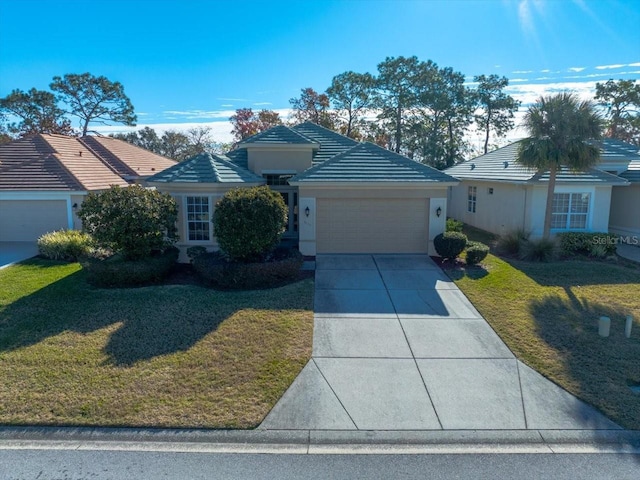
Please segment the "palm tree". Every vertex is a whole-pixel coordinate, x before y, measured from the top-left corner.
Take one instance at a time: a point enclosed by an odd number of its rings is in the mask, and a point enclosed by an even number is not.
[[[524,124],[530,135],[520,142],[517,161],[521,164],[541,172],[549,171],[549,177],[543,236],[548,239],[550,233],[552,210],[557,171],[563,166],[575,171],[587,170],[598,162],[600,151],[596,143],[602,136],[603,120],[592,101],[582,101],[573,93],[564,92],[559,94],[540,97],[535,105],[530,107],[524,118]]]

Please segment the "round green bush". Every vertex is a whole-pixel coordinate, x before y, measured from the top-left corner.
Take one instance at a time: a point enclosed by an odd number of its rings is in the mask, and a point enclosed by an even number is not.
[[[147,257],[173,244],[177,238],[175,225],[177,220],[177,204],[171,196],[152,189],[148,189],[138,185],[122,188],[115,185],[108,190],[98,193],[89,193],[78,212],[78,217],[83,221],[83,229],[90,234],[99,245],[120,253],[129,260]]]
[[[288,210],[280,193],[274,191],[266,186],[249,188],[241,188],[230,190],[217,202],[213,221],[215,233],[220,249],[233,260],[243,262],[258,261],[263,259],[278,243],[287,226]]]
[[[445,259],[454,259],[465,249],[467,242],[467,236],[460,232],[448,231],[437,235],[434,239],[434,246],[438,254]]]
[[[93,241],[90,235],[76,230],[62,230],[47,233],[38,238],[37,243],[39,254],[46,258],[56,260],[62,260],[75,262],[80,258],[89,255],[92,249]]]
[[[466,247],[465,260],[468,265],[476,265],[486,258],[489,252],[489,246],[480,242],[468,242]]]

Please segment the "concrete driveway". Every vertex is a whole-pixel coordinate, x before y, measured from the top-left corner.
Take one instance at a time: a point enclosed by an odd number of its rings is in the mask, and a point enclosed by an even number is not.
[[[0,242],[0,269],[4,268],[10,265],[32,257],[38,254],[38,249],[35,242]]]
[[[515,357],[454,283],[425,255],[324,255],[317,257],[315,293],[315,319],[312,358],[260,426],[266,429],[354,430],[598,429],[619,429],[617,425],[519,361]]]

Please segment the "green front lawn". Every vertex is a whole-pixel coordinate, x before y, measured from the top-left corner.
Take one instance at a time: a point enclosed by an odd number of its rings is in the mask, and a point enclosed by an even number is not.
[[[514,260],[505,260],[490,254],[480,268],[450,270],[449,274],[518,358],[580,398],[593,405],[622,426],[633,429],[640,429],[640,395],[629,390],[629,385],[640,385],[640,268],[631,264],[580,260],[570,260],[547,263],[533,263]],[[598,318],[603,315],[609,316],[612,322],[610,338],[603,338],[598,335]],[[625,316],[631,314],[634,318],[632,336],[628,340],[624,335]]]
[[[312,306],[313,282],[306,280],[276,289],[245,292],[221,292],[190,285],[172,285],[125,289],[97,289],[87,286],[80,265],[38,260],[32,260],[0,270],[0,424],[100,425],[182,427],[248,428],[257,426],[304,366],[311,354],[313,319]]]

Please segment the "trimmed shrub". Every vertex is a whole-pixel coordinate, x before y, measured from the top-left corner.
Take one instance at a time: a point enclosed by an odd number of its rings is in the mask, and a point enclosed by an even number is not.
[[[216,204],[215,215],[213,220],[215,234],[221,250],[234,260],[248,262],[262,260],[278,243],[287,226],[288,210],[280,193],[273,191],[267,186],[250,188],[239,188],[228,191]]]
[[[275,250],[273,257],[267,261],[252,263],[231,261],[219,252],[205,253],[194,258],[193,266],[196,271],[208,284],[218,287],[230,289],[251,289],[272,287],[297,277],[303,262],[303,256],[296,250],[283,250]]]
[[[87,258],[81,261],[83,268],[87,273],[87,283],[97,287],[130,287],[161,282],[168,274],[177,261],[180,251],[174,247],[169,247],[163,252],[140,259],[134,260],[127,260],[121,255],[115,255],[105,260],[93,258]]]
[[[500,252],[512,255],[519,255],[524,245],[529,239],[530,233],[522,229],[517,229],[506,233],[506,234],[500,236],[497,243],[497,247]]]
[[[555,258],[557,251],[557,243],[552,239],[541,238],[524,242],[521,249],[520,256],[521,259],[529,261],[546,262],[553,260]]]
[[[105,247],[123,255],[128,260],[144,258],[173,244],[177,239],[175,224],[177,220],[177,204],[170,195],[136,185],[123,188],[114,186],[104,192],[88,194],[77,214],[83,223],[84,230],[88,232],[100,246]]]
[[[195,259],[196,258],[201,255],[207,253],[207,249],[203,246],[192,246],[187,248],[186,253],[190,260],[190,263],[193,264]]]
[[[562,232],[557,234],[561,251],[563,255],[588,255],[598,257],[603,257],[615,254],[618,241],[618,236],[601,232]]]
[[[490,250],[489,246],[480,242],[468,242],[467,245],[465,255],[465,260],[468,265],[475,265],[479,263],[486,258]]]
[[[450,231],[437,235],[434,239],[434,246],[438,254],[445,259],[454,259],[465,249],[467,242],[467,236],[460,232],[448,232]]]
[[[80,258],[89,255],[92,249],[93,244],[93,240],[90,235],[76,230],[61,230],[43,234],[37,241],[39,254],[48,259],[69,261],[74,262]]]
[[[462,232],[464,224],[460,221],[458,221],[452,218],[448,218],[446,221],[446,231]]]

